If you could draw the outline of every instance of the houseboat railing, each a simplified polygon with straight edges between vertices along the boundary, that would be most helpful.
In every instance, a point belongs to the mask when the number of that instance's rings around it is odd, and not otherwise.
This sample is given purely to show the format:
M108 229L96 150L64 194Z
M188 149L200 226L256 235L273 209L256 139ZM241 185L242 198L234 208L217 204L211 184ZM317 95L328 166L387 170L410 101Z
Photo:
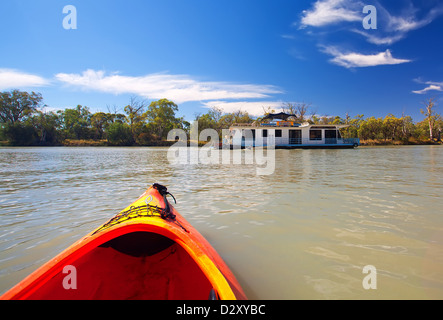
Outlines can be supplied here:
M360 139L358 138L345 138L343 139L342 139L344 144L347 144L360 145Z
M297 145L298 144L302 144L303 140L302 142L302 138L290 138L289 140L289 144Z
M289 144L292 145L300 145L319 144L332 145L336 144L341 145L360 145L360 139L356 138L327 138L323 139L295 138L290 138L289 140Z

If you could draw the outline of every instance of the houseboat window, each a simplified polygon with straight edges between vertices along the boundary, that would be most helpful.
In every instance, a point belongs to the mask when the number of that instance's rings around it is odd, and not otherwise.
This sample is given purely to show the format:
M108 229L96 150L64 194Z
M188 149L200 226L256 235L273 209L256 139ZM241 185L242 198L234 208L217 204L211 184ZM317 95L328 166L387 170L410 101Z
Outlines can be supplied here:
M322 140L322 130L310 130L310 140Z
M277 130L279 129L275 130L275 137L280 138L282 137L282 130Z
M263 131L263 138L267 138L268 136L268 131L269 130L265 129Z
M336 139L337 137L337 130L325 130L325 138L328 139Z
M255 139L255 130L253 129L243 129L242 132L242 136L247 139Z

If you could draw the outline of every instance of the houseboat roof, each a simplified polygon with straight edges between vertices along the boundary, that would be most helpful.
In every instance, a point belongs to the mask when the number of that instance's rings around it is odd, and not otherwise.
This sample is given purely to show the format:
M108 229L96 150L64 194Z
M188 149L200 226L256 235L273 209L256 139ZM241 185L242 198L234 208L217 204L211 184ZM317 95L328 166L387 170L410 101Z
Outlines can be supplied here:
M301 124L290 121L282 121L274 123L256 123L258 122L250 123L236 123L231 126L231 129L237 128L240 129L263 129L273 128L283 129L285 128L290 129L299 128L322 129L340 129L349 127L350 125L320 124L311 124L307 122Z
M277 119L286 120L291 117L292 117L296 118L297 116L293 114L289 114L282 112L280 113L272 114L268 114L262 119L265 120L273 120Z

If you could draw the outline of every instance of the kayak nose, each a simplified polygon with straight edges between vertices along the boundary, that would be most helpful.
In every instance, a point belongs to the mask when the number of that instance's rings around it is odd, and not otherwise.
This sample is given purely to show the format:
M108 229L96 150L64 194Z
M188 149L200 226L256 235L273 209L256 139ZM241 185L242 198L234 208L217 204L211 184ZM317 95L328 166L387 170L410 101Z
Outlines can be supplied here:
M157 183L154 183L152 187L153 188L157 190L161 195L165 197L166 195L170 195L174 200L175 203L177 203L175 198L171 193L167 191L167 187L164 186Z
M170 219L174 220L176 218L172 211L171 211L169 203L167 199L167 195L170 195L173 199L176 204L176 200L174 196L169 192L168 193L167 187L164 186L157 183L156 183L151 187L157 190L163 198L165 205L165 207L162 214L162 218L165 219Z

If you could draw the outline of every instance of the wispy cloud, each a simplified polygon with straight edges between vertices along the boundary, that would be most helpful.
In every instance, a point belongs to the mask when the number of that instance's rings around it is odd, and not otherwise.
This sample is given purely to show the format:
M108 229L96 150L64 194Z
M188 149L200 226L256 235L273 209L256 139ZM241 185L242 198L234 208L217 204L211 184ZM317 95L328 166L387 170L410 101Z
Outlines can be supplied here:
M225 101L209 101L202 104L207 108L217 107L222 109L223 111L227 113L239 111L239 110L248 112L251 116L263 116L264 110L270 107L276 111L280 111L284 102L278 101L237 101L233 102Z
M410 2L408 7L403 10L401 15L393 15L389 12L378 2L376 5L378 19L379 21L377 30L366 31L361 29L352 29L352 31L362 35L366 38L368 42L378 45L390 45L405 38L409 32L422 28L428 25L441 15L443 14L443 5L439 4L431 8L427 12L422 12L416 8Z
M301 21L301 26L304 27L311 26L316 27L320 27L345 21L348 22L362 21L362 6L360 1L346 0L317 0L312 9L303 11L303 15Z
M352 31L359 34L363 36L367 39L367 41L373 44L380 45L391 45L405 38L406 34L407 33L387 34L382 35L381 33L376 34L358 29L352 29Z
M19 71L10 69L0 69L0 90L28 88L42 87L50 84L50 81L46 79L39 76Z
M398 64L407 63L412 60L394 58L390 50L386 50L386 51L375 54L370 54L366 55L361 53L353 52L349 52L345 53L335 47L329 46L330 47L324 46L322 47L322 51L334 57L330 60L333 63L346 68L369 67L384 65L394 65Z
M409 32L422 28L431 23L438 17L443 14L443 4L436 2L422 5L420 9L416 8L412 2L407 0L403 2L403 7L400 14L395 15L390 13L379 1L375 1L371 4L377 9L377 30L364 30L361 24L365 15L363 11L364 6L368 4L359 0L317 0L311 9L303 11L300 23L302 28L311 27L323 27L341 23L343 25L354 23L348 30L359 34L365 37L368 42L377 45L390 45L405 38ZM356 26L355 22L360 22L360 27Z
M392 31L407 32L421 28L429 24L436 18L443 13L443 8L441 5L432 9L422 18L418 18L415 14L415 10L403 16L391 16L386 10L386 14L388 17L388 25L387 30Z
M443 82L439 82L427 81L428 82L424 82L427 86L427 87L421 90L412 91L413 93L418 94L424 94L430 91L437 91L442 92L443 90ZM417 81L417 82L422 83L421 81Z
M175 75L160 73L150 74L143 76L124 76L116 73L108 74L104 71L87 70L79 74L72 74L60 73L55 76L57 80L69 86L75 87L83 89L118 94L133 94L152 99L156 99L167 98L177 103L193 101L204 101L224 99L259 99L268 98L271 94L282 93L280 89L271 85L243 84L239 84L228 82L207 82L197 80L188 75Z

